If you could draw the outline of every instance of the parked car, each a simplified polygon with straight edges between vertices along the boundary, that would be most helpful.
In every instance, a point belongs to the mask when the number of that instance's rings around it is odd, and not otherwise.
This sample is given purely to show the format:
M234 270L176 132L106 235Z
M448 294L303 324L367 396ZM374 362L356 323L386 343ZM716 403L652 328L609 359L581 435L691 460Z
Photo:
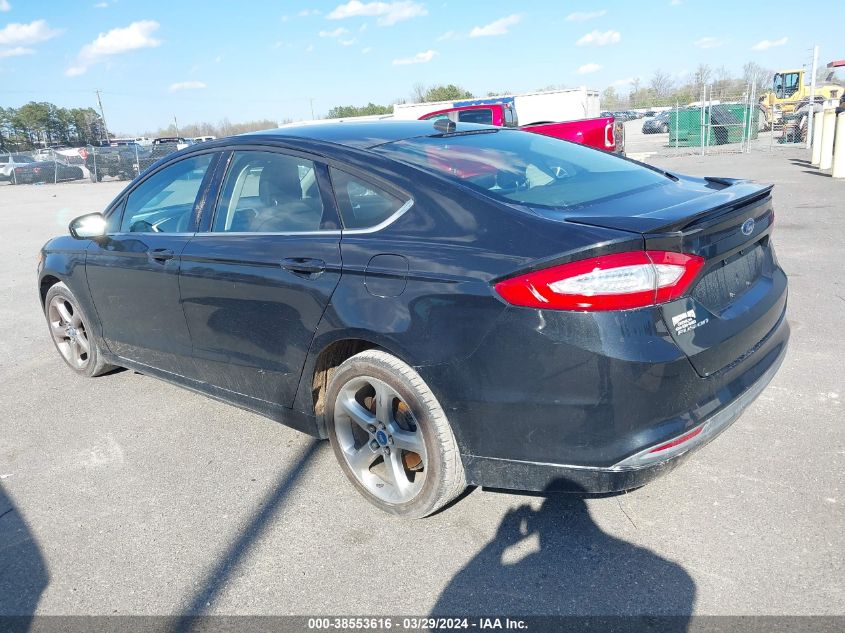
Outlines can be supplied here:
M412 517L426 516L458 496L467 484L527 490L555 487L599 492L632 489L667 471L726 429L766 386L783 360L790 331L785 317L787 280L774 255L771 186L727 178L698 178L669 173L570 142L514 130L463 124L448 132L439 121L316 124L207 142L166 157L133 182L104 211L72 220L69 234L46 243L37 268L37 286L53 341L62 358L80 376L94 376L123 365L264 415L330 442L341 469L361 495L390 514Z
M14 179L13 172L16 167L35 162L35 159L25 154L0 154L0 180L14 183Z
M155 146L163 145L176 148L172 151L183 149L195 143L194 139L190 139L182 137L160 137L153 140L152 144L155 149Z
M216 138L216 136L209 135L205 136L194 137L193 140L198 143L201 142L205 142L213 140L217 139Z
M84 177L84 173L81 167L69 163L58 156L50 160L36 161L15 166L12 180L17 184L48 183L54 183L80 179Z
M663 112L653 117L644 119L642 127L642 131L644 134L667 133L669 132L670 120L670 116L669 112Z

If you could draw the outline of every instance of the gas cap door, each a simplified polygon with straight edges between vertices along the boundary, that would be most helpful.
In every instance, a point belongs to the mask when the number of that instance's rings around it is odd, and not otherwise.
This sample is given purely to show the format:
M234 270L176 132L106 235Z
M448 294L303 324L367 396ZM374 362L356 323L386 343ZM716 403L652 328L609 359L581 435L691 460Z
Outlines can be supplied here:
M369 294L379 297L398 297L404 292L407 282L407 277L409 270L409 264L407 259L401 255L389 254L377 254L370 259L365 270L364 284Z

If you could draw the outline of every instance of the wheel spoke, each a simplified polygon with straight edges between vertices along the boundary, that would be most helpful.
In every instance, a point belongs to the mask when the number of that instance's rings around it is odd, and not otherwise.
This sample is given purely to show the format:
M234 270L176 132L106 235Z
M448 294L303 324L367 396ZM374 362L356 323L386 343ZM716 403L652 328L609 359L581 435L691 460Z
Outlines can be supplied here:
M374 385L376 393L376 417L379 422L384 424L389 428L393 422L392 409L392 405L394 397L394 392L385 383L379 382Z
M62 341L68 338L65 328L61 324L57 323L51 323L50 328L53 336Z
M368 427L375 424L375 417L365 408L356 401L352 396L339 399L338 402L341 406L343 410L351 419L356 424L366 431L368 431Z
M75 311L71 319L71 325L77 329L84 328L84 326L81 317L78 312Z
M371 450L367 444L354 451L351 455L347 453L350 465L356 472L361 473L368 472L373 463L376 459L378 455Z
M59 315L62 320L63 324L67 325L72 323L72 316L65 305L63 301L58 301L55 305L57 311Z
M399 451L391 451L390 455L385 456L384 461L386 474L388 482L394 485L399 495L404 494L405 490L411 485L405 473L404 467L401 462L401 456Z
M78 345L81 353L90 353L90 345L86 337L80 334L76 339Z
M418 431L412 432L397 428L391 432L396 447L419 454L422 459L425 454L425 447L421 436Z

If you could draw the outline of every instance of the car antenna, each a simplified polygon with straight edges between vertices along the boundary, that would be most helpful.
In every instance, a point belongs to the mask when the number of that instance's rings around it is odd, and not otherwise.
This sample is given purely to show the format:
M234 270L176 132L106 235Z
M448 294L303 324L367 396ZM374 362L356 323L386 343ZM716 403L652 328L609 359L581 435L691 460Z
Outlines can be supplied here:
M437 119L434 123L434 128L439 132L444 134L448 134L452 133L456 131L456 122L446 118Z

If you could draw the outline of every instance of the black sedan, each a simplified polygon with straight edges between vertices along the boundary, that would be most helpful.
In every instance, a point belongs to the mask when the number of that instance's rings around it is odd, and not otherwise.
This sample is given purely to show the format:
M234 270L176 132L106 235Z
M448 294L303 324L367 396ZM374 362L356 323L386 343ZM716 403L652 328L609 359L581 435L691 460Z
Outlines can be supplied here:
M642 131L644 134L667 133L669 132L670 120L670 116L668 112L664 112L650 118L646 118L643 122Z
M64 160L54 159L27 163L14 167L11 182L15 184L52 183L82 179L84 175L82 168L68 163Z
M669 469L726 428L769 382L783 359L790 331L784 317L788 282L773 253L771 187L740 180L680 176L564 141L513 130L444 122L350 122L276 130L203 143L168 156L135 179L104 211L73 220L69 234L44 245L38 270L38 292L55 345L68 366L82 376L96 376L122 365L238 405L330 442L341 468L356 489L386 512L413 517L429 515L473 484L504 488L612 491L637 487Z

